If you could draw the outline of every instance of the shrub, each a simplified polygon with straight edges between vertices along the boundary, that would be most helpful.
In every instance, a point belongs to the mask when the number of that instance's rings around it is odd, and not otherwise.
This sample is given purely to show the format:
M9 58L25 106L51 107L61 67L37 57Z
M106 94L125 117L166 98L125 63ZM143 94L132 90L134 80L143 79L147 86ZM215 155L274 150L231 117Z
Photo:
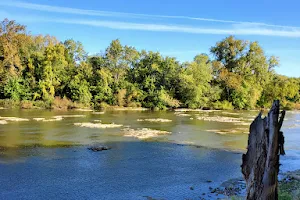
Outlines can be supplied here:
M127 104L127 107L135 107L133 108L137 107L141 107L142 106L140 102L131 102Z
M117 98L118 106L122 106L121 107L125 105L125 101L126 93L127 92L126 89L122 89L118 91Z
M69 105L68 109L85 108L90 108L90 104L86 103L74 102L71 103L73 104Z
M152 110L154 111L158 111L162 108L157 107L153 107Z
M70 108L74 107L73 102L65 97L63 98L57 97L56 96L51 104L51 108L54 109L62 110L66 110Z
M99 106L101 108L99 109L104 109L110 106L105 102L101 102Z
M295 103L294 108L294 109L299 110L300 110L300 103Z
M18 108L20 105L20 103L21 102L10 99L0 99L0 107L7 108Z
M293 110L295 108L295 104L290 102L287 102L283 107L283 109L288 110Z
M32 109L33 107L33 102L25 100L23 101L21 101L20 106L20 108L25 109Z
M219 101L212 103L212 107L215 109L220 110L233 110L234 108L231 102L225 100L223 101L219 102L221 101Z
M21 100L23 96L25 96L27 92L26 89L22 83L22 80L17 78L9 78L9 79L4 87L4 93L5 97L9 98L15 101L17 101Z
M159 97L160 102L165 105L163 106L158 106L163 108L165 107L169 107L176 108L180 106L180 101L174 98L168 94L165 90L161 90Z
M37 108L50 109L51 107L51 106L50 102L46 102L42 101L38 100L40 101L34 101L32 102L34 107Z

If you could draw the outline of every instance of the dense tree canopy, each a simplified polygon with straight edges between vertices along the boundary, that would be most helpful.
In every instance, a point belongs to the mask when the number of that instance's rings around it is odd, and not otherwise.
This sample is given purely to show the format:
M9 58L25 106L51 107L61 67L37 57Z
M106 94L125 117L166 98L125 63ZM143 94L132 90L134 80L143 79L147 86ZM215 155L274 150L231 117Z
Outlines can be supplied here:
M0 99L10 99L14 101L43 101L50 105L61 99L68 100L88 106L99 108L105 105L128 106L140 106L161 109L178 107L228 109L250 109L269 106L274 99L279 99L285 106L290 108L299 107L300 101L300 78L291 78L276 74L274 70L279 64L279 59L273 56L267 57L259 43L246 41L230 36L215 44L210 50L210 56L203 53L196 55L193 61L182 63L172 57L164 57L158 52L139 51L132 47L122 45L119 40L112 41L102 54L88 55L81 43L71 39L61 42L51 36L31 35L27 33L26 27L15 22L6 19L1 22L0 29Z

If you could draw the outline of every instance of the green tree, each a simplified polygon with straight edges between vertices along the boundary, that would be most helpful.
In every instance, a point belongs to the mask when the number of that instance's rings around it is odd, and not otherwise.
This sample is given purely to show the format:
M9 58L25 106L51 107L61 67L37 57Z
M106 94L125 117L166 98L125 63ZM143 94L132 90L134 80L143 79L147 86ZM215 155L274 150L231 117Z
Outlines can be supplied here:
M236 39L232 36L231 36L219 42L215 46L210 49L216 59L213 63L213 72L215 79L213 83L223 88L223 92L221 96L221 100L226 100L232 103L235 108L244 109L255 108L259 102L264 86L268 85L274 72L273 71L275 67L279 64L279 61L273 56L269 58L266 57L264 52L257 42L250 42Z
M103 53L88 56L81 42L70 39L62 42L49 35L31 35L26 32L26 27L8 19L4 19L0 26L0 98L9 98L16 101L25 100L43 100L50 106L54 99L67 99L100 108L103 102L110 105L129 106L141 106L160 109L180 107L230 109L234 108L241 109L247 109L270 106L271 102L275 99L281 100L284 106L288 108L300 107L300 79L287 77L276 74L274 69L279 65L279 60L276 56L267 57L259 43L236 39L235 37L230 36L218 42L209 50L214 56L212 60L205 54L196 55L193 61L181 63L175 58L162 55L158 52L137 51L133 46L123 46L119 40L113 40Z
M6 98L9 98L13 100L18 101L28 99L28 95L29 95L27 90L24 86L22 82L24 81L18 78L12 77L13 78L9 78L6 85L4 87L4 94Z
M29 38L26 33L26 29L25 26L19 24L14 21L11 21L7 19L5 19L1 22L0 27L0 55L4 57L2 61L0 61L0 76L1 80L5 80L10 76L16 76L20 75L23 66L22 63L22 52L25 48L27 44L27 42Z
M83 46L81 42L77 41L77 42L71 39L64 41L65 53L66 60L69 64L73 64L83 62L81 61L86 61L87 57L87 53L85 51Z
M211 97L211 87L210 83L212 79L212 71L211 62L206 54L200 54L195 57L193 62L184 64L186 65L183 73L180 73L179 80L179 89L181 96L180 100L188 107L193 108L202 108L208 106L209 102L214 101Z

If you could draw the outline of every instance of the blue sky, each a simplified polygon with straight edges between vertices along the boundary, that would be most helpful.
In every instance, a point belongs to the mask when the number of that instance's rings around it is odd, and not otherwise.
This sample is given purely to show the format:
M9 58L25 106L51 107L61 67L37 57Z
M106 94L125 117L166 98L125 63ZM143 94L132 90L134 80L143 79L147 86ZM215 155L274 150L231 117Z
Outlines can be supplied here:
M62 1L58 0L28 0L24 1L0 0L0 18L7 18L16 20L20 23L27 25L32 34L48 34L56 36L59 40L72 39L81 41L85 47L86 51L92 54L103 51L113 39L120 39L123 44L133 46L140 50L143 49L155 51L159 51L164 55L177 57L181 61L191 61L197 53L209 53L209 48L217 42L230 35L234 35L238 38L253 41L258 41L264 49L268 56L272 55L279 56L281 65L276 71L287 76L300 77L300 14L298 10L300 6L300 1L264 0L241 1L231 0L218 0L210 1L188 0L183 1L175 0L154 0L150 1L126 0L97 1L87 0L83 1L75 0Z

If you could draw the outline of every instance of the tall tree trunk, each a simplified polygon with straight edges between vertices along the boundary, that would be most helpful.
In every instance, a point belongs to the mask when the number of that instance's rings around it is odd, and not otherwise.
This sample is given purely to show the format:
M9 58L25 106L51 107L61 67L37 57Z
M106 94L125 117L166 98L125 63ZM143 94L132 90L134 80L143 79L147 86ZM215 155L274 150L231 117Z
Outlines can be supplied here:
M282 111L281 115L279 120L280 111L280 107L279 102L277 99L273 104L271 109L268 114L269 115L262 120L262 113L259 114L250 126L250 134L248 140L248 149L246 154L243 154L242 161L243 159L242 168L242 172L246 181L247 187L247 200L274 200L278 199L278 189L277 191L278 183L279 161L279 152L284 156L284 150L283 146L284 140L283 134L280 130L285 116L285 111Z

